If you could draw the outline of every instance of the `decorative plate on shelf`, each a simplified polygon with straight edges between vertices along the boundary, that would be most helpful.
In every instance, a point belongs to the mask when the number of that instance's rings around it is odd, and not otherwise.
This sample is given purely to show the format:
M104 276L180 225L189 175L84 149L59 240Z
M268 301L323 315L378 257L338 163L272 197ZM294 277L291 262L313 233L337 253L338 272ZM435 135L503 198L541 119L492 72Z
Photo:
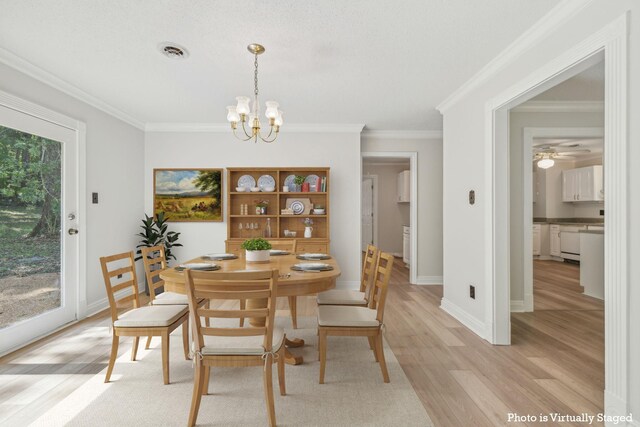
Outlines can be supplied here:
M265 188L271 187L275 189L276 185L275 184L275 179L270 175L262 175L258 180L258 186L263 192Z
M308 183L311 185L317 185L319 177L319 176L312 174L307 176L304 182Z
M303 213L305 211L305 207L303 203L299 200L295 200L291 203L290 207L295 215L299 215Z
M256 182L254 178L250 175L244 175L239 178L238 183L238 187L242 187L246 188L250 190L252 188L256 186Z
M296 175L295 174L291 174L285 178L283 185L286 186L288 186L291 190L291 188L295 183L295 179Z

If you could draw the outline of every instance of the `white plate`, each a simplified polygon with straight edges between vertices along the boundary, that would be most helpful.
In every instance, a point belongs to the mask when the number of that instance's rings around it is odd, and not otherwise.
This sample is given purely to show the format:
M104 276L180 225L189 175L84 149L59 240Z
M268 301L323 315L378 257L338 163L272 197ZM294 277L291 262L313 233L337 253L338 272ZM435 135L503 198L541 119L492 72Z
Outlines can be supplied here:
M328 267L330 267L330 265L325 263L299 263L294 265L294 266L303 270L317 270L324 269Z
M203 255L203 257L212 258L218 258L222 259L227 258L233 259L231 258L236 258L236 255L231 253L209 253L211 254L207 254Z
M275 255L282 254L289 254L289 251L277 249L271 249L270 252L270 254L277 254Z
M247 189L247 191L256 186L256 182L254 178L250 175L244 175L239 178L238 183L238 187L243 187Z
M329 254L313 253L304 253L299 255L305 257L310 258L318 258L327 257L328 255Z
M264 175L258 178L258 187L263 191L265 190L263 189L267 187L271 187L275 188L275 181L273 177L269 175Z
M291 203L290 207L295 215L299 215L303 213L305 209L304 205L301 201L297 200L296 200Z
M295 175L293 174L286 177L283 184L284 186L288 186L290 190L290 192L292 187L295 183Z
M208 263L188 263L184 264L181 264L180 267L185 268L196 270L204 270L216 268L217 266L216 264Z
M304 182L308 183L311 185L317 185L319 177L317 175L313 175L313 174L307 176Z

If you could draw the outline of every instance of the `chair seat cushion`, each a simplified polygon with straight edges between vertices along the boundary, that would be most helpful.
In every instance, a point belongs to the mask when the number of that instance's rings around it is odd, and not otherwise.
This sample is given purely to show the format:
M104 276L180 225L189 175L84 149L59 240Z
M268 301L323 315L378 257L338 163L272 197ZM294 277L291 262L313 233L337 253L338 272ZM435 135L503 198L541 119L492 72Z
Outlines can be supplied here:
M380 324L376 318L377 310L370 309L365 307L349 306L339 306L323 305L318 307L318 322L320 326L349 327L376 327Z
M236 337L214 336L204 336L204 346L201 351L202 355L262 355L265 351L263 346L264 334L257 336ZM274 327L273 334L272 347L273 351L279 350L283 343L285 334L282 328Z
M367 302L365 299L365 293L363 292L351 290L329 290L318 294L317 299L317 304L322 305L347 305L366 306Z
M153 305L188 305L188 299L187 295L178 293L170 292L165 291L157 296L153 301Z
M171 325L180 317L188 311L188 308L182 305L157 305L155 306L147 306L133 309L120 315L118 319L114 323L114 327L163 327Z

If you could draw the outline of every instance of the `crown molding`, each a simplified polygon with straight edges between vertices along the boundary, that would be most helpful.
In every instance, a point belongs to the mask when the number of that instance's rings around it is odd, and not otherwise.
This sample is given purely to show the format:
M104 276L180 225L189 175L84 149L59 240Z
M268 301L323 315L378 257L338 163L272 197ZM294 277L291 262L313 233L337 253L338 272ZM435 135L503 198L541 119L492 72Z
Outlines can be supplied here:
M523 113L599 113L604 112L604 101L528 101L513 108L510 112Z
M52 87L89 105L102 111L139 129L144 130L144 123L140 120L121 110L112 106L92 95L65 81L5 49L0 47L0 62Z
M147 132L198 132L221 133L230 133L231 129L229 123L147 123L143 129ZM362 124L285 124L282 128L281 133L360 133L365 126Z
M443 130L364 130L361 135L363 139L383 139L387 140L391 139L402 140L414 140L437 139L443 139Z
M539 42L551 33L563 25L594 0L565 0L551 10L520 36L509 45L505 49L450 95L435 108L444 114L444 112L457 103L465 96L478 87L504 68L516 58Z

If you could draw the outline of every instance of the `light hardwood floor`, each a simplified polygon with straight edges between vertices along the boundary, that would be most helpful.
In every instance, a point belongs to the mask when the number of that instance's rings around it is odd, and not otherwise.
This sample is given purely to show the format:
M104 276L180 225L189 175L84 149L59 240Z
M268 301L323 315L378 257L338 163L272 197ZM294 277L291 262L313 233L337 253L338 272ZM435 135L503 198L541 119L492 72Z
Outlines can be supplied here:
M578 283L578 267L551 261L536 261L534 271L534 294L536 310L532 313L519 313L512 316L513 346L491 346L439 308L443 286L416 286L408 284L408 269L396 267L390 283L385 319L386 328L385 337L435 424L439 426L477 426L506 425L509 412L538 415L553 412L562 414L597 413L602 411L604 382L604 326L602 301L581 295ZM83 321L54 335L0 359L0 425L20 426L28 424L58 402L85 381L106 367L110 346L106 312ZM315 297L298 298L298 315L303 316L316 315ZM287 299L278 300L278 315L288 317ZM130 345L123 344L119 353L130 352Z

